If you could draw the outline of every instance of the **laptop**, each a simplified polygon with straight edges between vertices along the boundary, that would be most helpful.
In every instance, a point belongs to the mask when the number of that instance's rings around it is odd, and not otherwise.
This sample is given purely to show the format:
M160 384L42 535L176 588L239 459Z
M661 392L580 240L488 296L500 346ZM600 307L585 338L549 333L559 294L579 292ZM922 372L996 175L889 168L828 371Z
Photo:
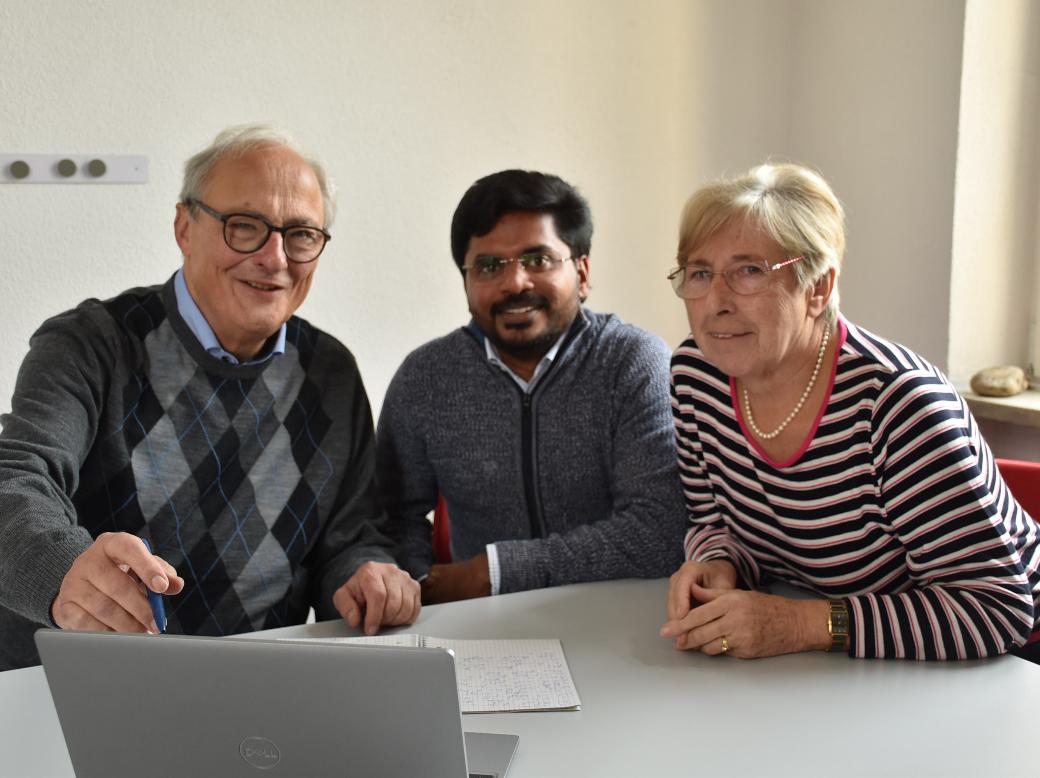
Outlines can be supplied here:
M448 650L251 639L82 632L42 629L35 639L77 778L159 776L294 776L427 776L501 778L506 775L519 739L513 734L463 733L452 654Z

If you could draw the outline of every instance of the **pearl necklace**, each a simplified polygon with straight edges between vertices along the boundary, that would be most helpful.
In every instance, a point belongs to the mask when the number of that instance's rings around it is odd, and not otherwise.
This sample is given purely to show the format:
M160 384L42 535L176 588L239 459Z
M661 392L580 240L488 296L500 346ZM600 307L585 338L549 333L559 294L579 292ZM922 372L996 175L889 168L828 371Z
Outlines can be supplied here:
M748 425L758 438L770 440L778 436L789 424L800 411L808 398L817 380L823 361L830 335L828 327L824 332L813 372L807 386L793 409L776 429L768 433L761 430L754 421L751 409L748 392L746 386L742 388L744 415Z

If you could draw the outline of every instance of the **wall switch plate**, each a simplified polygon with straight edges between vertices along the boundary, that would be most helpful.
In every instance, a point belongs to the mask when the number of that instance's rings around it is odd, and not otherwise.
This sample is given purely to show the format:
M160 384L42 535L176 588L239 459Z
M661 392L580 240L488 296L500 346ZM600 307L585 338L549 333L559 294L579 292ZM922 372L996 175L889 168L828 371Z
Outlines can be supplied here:
M0 153L0 184L52 183L67 184L119 184L147 182L148 164L147 157L141 156L97 154L22 154Z

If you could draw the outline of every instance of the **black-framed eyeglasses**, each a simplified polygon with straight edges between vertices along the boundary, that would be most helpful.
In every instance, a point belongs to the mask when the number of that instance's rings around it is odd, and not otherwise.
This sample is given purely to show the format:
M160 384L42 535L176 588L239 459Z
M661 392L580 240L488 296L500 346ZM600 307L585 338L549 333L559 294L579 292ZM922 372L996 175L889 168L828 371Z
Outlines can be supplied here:
M494 281L501 277L504 270L512 263L516 263L527 273L533 275L546 274L556 270L574 257L558 258L539 252L522 253L519 257L500 257L492 255L477 255L471 264L461 266L463 271L470 273L470 277L479 282Z
M708 295L714 276L721 275L730 289L735 293L741 295L752 295L764 291L769 285L770 274L775 271L804 259L803 255L770 265L767 261L741 261L724 271L710 271L698 265L685 265L675 268L669 272L668 277L677 296L684 299L698 299Z
M286 257L291 261L302 264L316 260L322 252L331 235L323 229L301 225L293 225L278 227L255 215L236 213L222 213L193 198L187 200L186 204L191 207L196 207L223 224L223 235L226 245L235 252L246 254L258 251L265 245L273 232L281 233Z

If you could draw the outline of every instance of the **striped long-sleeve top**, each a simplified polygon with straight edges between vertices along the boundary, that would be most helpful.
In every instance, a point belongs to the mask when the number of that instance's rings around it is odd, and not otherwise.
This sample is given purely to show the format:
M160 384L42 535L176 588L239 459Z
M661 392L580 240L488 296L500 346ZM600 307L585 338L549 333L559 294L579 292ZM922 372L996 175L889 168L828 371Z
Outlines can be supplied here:
M734 563L741 577L755 589L777 579L829 598L846 598L851 612L850 656L928 659L971 658L998 654L1025 643L1040 617L1040 547L1037 523L1012 498L965 403L942 373L910 350L839 320L840 347L826 398L804 447L788 462L774 462L755 444L742 419L733 380L708 363L692 338L682 344L672 359L672 399L682 480L691 526L684 541L687 560L726 559Z

